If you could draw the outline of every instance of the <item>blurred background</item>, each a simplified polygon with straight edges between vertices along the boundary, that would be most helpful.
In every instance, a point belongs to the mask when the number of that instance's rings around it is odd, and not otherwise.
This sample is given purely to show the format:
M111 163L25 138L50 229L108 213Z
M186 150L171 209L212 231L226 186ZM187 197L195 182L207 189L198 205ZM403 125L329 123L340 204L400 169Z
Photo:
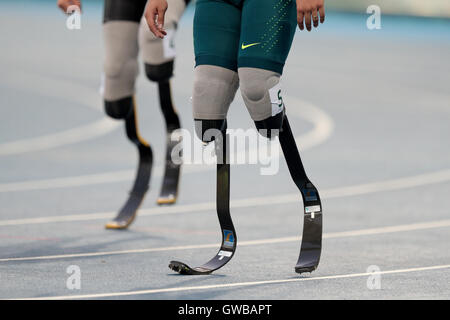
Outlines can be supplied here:
M446 0L432 0L428 1L414 0L368 0L330 0L332 1L326 1L327 8L334 10L357 12L363 12L371 5L375 4L381 7L384 14L409 15L423 17L441 17L450 18L450 2Z

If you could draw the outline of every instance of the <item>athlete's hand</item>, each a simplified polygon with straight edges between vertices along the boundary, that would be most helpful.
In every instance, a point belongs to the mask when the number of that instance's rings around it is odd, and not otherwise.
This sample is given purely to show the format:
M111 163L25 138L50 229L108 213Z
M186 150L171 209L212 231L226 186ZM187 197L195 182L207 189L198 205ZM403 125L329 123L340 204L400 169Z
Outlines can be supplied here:
M145 15L146 20L149 27L151 31L156 37L163 38L167 34L164 28L164 19L165 15L168 5L166 0L149 0L146 8Z
M79 0L59 0L57 1L57 5L64 13L68 14L71 13L69 9L72 9L69 7L76 6L77 6L81 12L81 1Z
M325 20L325 15L324 0L296 0L297 4L297 20L300 30L304 30L305 24L307 30L311 32L312 26L312 22L316 29L319 25L319 15L320 17L320 23L323 23Z

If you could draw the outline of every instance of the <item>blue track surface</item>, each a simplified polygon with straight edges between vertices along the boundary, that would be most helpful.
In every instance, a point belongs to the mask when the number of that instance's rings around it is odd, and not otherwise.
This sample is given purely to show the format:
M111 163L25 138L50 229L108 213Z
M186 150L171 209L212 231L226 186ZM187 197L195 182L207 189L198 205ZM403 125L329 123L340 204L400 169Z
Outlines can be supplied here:
M383 16L381 31L366 30L366 15L329 13L326 24L317 31L297 34L283 79L287 107L294 133L301 138L300 147L308 173L321 192L324 209L324 247L320 266L312 275L300 278L292 271L298 254L301 219L299 197L283 161L276 176L261 176L256 165L232 166L231 179L232 212L239 240L237 254L228 265L212 276L184 277L173 274L166 266L171 259L179 259L195 266L215 255L220 234L214 209L214 170L199 166L184 166L178 206L159 208L155 203L161 180L161 171L164 160L164 125L158 109L156 87L141 76L137 84L137 96L142 134L154 147L156 164L150 190L136 221L129 230L122 232L107 231L103 227L124 201L133 178L136 159L135 149L126 141L121 125L106 123L98 90L102 65L101 2L85 2L81 31L67 31L64 17L50 1L0 1L0 71L0 264L0 298L32 298L57 296L62 298L207 299L450 299L449 209L450 205L450 153L448 148L450 115L450 23L446 20ZM185 127L193 131L190 99L193 76L192 8L181 20L177 43L178 55L173 83L175 103ZM229 115L230 128L249 128L253 125L238 93ZM83 284L80 290L68 290L66 269L72 265L80 266ZM367 269L374 265L381 269L381 290L369 290Z

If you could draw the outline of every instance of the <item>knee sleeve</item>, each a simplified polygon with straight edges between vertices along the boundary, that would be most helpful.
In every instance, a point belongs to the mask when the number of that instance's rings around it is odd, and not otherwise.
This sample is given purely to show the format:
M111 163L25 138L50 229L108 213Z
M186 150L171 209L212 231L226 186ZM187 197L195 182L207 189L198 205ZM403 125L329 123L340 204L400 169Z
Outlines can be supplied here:
M127 118L133 108L134 102L132 97L128 97L119 100L113 101L105 101L104 108L105 106L105 113L109 116L115 119L123 119Z
M192 99L193 105L193 111L194 119L215 120L225 119L230 105L234 98L239 85L239 81L237 73L234 71L220 67L208 65L200 65L195 68L194 75L194 86Z
M270 130L281 130L284 117L284 104L281 95L280 74L267 70L252 68L240 68L238 72L240 81L241 93L247 108L252 118L255 122L257 128L261 134L267 137L271 137Z
M267 70L252 68L240 68L239 71L240 88L244 101L251 116L254 121L260 121L274 116L283 111L284 107L283 101L281 95L280 74Z
M111 21L104 24L104 39L105 51L104 74L103 94L106 101L113 101L128 97L133 95L135 90L135 81L139 71L138 60L138 43L137 39L139 24L129 21Z
M165 16L165 27L167 34L164 39L156 38L150 30L144 17L142 18L139 33L139 45L142 50L142 56L145 63L149 65L158 65L163 64L169 61L173 61L176 55L174 37L175 39L175 32L179 21L185 9L186 5L185 0L168 0L168 9Z

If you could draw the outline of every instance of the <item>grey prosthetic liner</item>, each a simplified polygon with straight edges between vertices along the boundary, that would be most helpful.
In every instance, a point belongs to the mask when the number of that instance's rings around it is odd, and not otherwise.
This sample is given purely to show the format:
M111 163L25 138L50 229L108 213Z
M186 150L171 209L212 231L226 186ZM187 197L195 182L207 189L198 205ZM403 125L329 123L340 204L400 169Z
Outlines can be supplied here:
M226 119L229 107L234 98L239 85L239 80L237 72L221 67L209 65L200 65L195 68L194 75L194 86L192 98L193 106L193 113L194 119L201 120L221 120Z
M285 108L281 94L280 78L280 74L268 70L253 68L239 68L238 72L239 76L241 93L247 108L260 134L268 138L272 138L277 135L282 128L285 114Z
M195 68L194 75L194 85L192 101L193 103L193 114L195 122L195 127L196 133L200 140L206 143L213 141L215 136L218 132L224 132L226 125L226 118L229 107L234 98L239 85L238 73L222 67L207 65L200 65Z
M129 21L110 21L105 23L103 28L104 36L105 57L104 66L104 88L103 93L105 101L115 101L127 97L131 97L135 92L135 81L139 72L138 59L138 31L139 27L138 23Z

